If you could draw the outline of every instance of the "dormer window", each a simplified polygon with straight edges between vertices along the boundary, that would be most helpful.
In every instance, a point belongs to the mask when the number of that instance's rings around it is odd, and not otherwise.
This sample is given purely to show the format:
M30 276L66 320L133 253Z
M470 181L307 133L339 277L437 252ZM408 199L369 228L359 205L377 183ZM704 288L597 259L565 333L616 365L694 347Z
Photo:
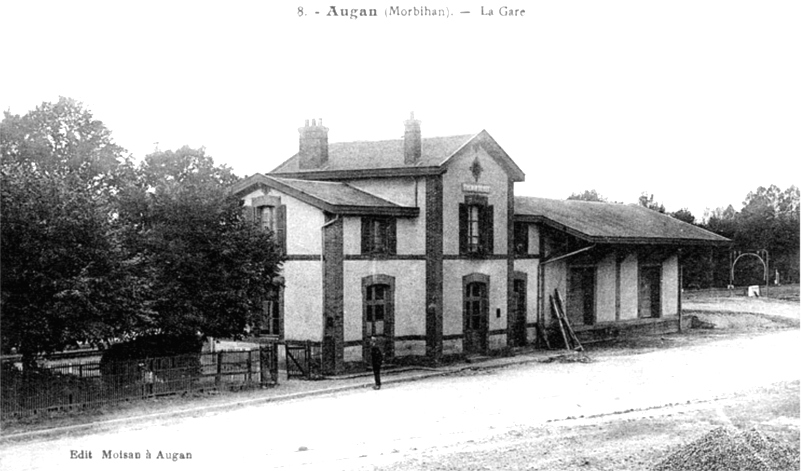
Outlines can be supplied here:
M245 217L267 231L273 232L275 239L284 254L286 251L286 205L282 204L280 197L269 195L265 195L253 198L250 206L245 206Z
M261 227L268 230L273 231L275 230L275 206L264 206L260 206L256 208L257 219Z
M382 217L362 217L361 246L361 253L367 255L392 255L396 254L396 222L394 218Z

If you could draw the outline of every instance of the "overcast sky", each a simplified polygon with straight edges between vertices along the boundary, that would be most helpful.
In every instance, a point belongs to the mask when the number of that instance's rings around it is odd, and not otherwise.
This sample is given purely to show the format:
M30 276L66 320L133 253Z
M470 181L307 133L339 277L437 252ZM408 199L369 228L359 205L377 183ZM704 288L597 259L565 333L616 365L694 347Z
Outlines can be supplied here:
M592 188L613 201L633 202L646 190L671 211L687 207L700 219L706 209L732 204L739 210L746 194L761 185L798 186L801 136L801 1L544 0L514 3L484 2L496 15L480 16L481 2L426 3L431 8L448 8L451 18L388 18L383 15L389 6L420 7L424 2L401 4L373 0L336 7L375 7L380 17L355 19L326 17L330 2L273 2L25 1L0 0L0 37L1 42L0 108L22 115L44 101L56 101L61 94L79 100L112 130L115 141L139 159L156 148L205 147L218 163L229 164L239 176L269 171L298 150L298 129L306 118L323 118L331 142L399 138L409 112L414 111L426 136L489 132L526 173L526 181L515 186L517 195L562 198ZM524 17L500 17L502 5L526 9ZM298 17L299 5L307 15Z

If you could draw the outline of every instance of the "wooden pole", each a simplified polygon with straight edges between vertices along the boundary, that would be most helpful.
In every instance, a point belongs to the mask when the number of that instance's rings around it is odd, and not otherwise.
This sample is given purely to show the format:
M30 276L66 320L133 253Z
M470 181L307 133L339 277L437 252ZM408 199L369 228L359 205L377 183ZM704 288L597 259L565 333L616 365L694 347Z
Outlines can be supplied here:
M550 298L551 306L557 319L557 323L562 337L565 345L565 349L569 350L571 349L562 321L556 302L553 295L550 295L549 298Z
M577 336L572 328L566 315L566 312L564 308L564 304L562 300L561 295L557 289L554 289L555 296L562 320L565 324L566 329L569 335L571 340L575 346L574 348L577 350L583 350L583 347L580 343Z

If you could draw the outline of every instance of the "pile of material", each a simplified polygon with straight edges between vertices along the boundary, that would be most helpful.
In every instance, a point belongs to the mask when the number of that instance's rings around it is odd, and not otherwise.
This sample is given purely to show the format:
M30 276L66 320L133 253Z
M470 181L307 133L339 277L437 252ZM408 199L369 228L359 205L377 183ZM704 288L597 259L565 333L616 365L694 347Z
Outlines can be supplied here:
M593 362L592 358L583 352L575 352L566 354L548 357L538 361L541 363L554 363L552 362L561 363L589 363Z
M655 467L653 471L694 471L699 470L718 471L746 470L753 471L779 471L799 469L799 451L755 429L744 431L721 427L711 431L699 439L673 453Z

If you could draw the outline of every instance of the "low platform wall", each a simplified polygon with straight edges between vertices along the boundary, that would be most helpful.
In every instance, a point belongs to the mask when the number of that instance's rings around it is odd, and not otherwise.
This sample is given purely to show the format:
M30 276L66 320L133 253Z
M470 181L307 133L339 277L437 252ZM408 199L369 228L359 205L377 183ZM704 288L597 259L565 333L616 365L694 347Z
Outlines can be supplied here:
M675 332L679 330L679 316L672 316L664 318L651 318L622 321L600 323L589 326L579 326L573 327L576 335L582 343L589 343L613 339L621 336L636 335L656 335ZM692 316L683 316L682 321L682 329L690 329L692 324Z

